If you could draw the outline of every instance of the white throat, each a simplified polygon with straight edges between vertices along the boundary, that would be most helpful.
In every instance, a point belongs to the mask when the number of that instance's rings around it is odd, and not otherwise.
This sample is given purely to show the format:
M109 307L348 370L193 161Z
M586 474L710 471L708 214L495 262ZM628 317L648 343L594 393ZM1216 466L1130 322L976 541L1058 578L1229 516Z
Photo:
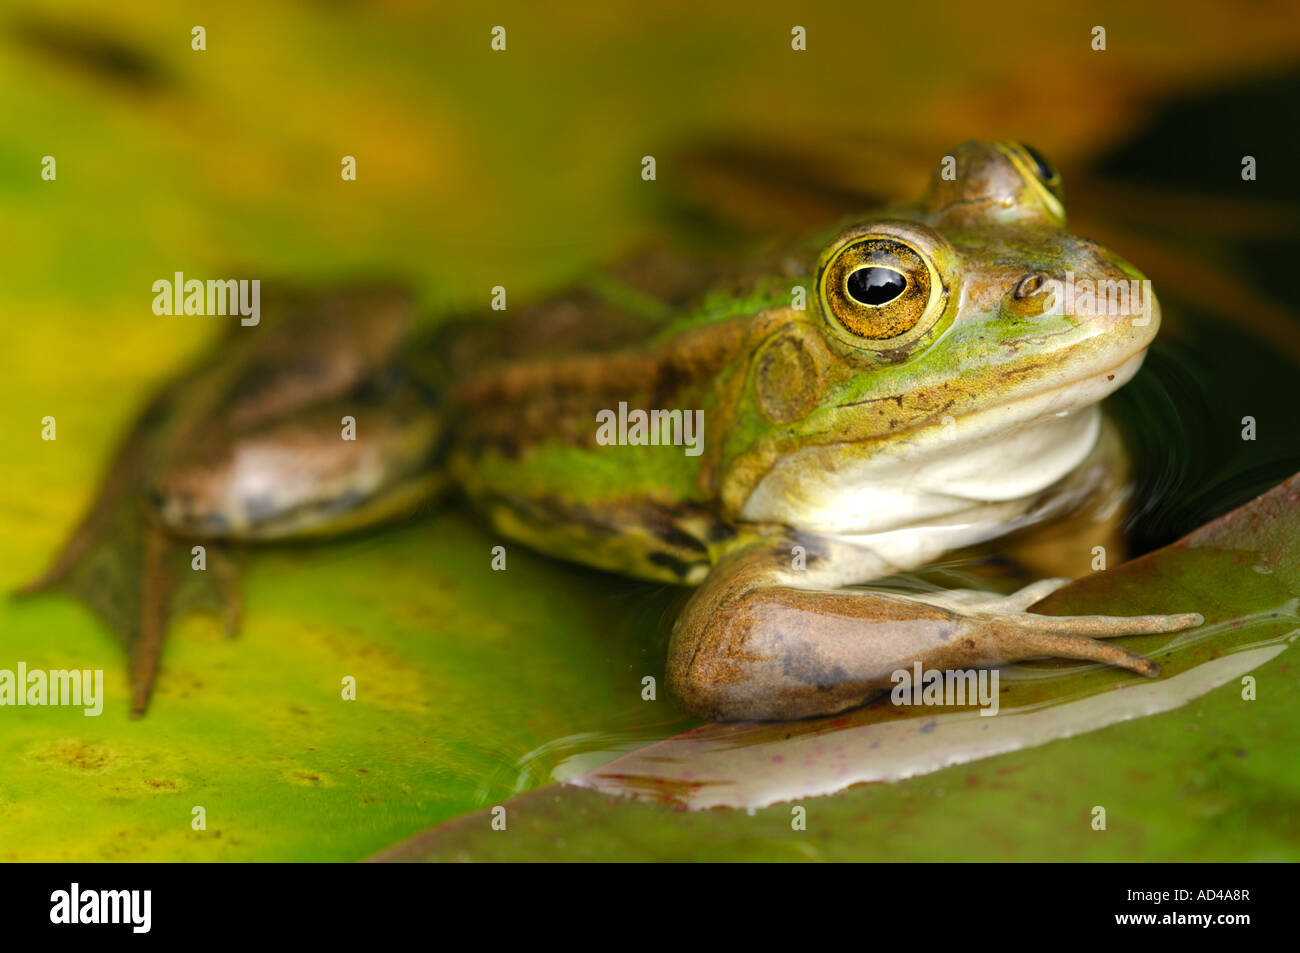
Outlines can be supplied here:
M1142 353L1107 372L1014 402L995 405L970 416L918 430L865 455L852 445L808 447L778 462L754 490L741 512L745 520L780 523L813 534L854 538L873 549L882 546L891 553L889 569L912 568L949 550L989 539L1013 528L1041 492L1073 471L1095 447L1100 429L1099 399L1129 379L1141 364Z

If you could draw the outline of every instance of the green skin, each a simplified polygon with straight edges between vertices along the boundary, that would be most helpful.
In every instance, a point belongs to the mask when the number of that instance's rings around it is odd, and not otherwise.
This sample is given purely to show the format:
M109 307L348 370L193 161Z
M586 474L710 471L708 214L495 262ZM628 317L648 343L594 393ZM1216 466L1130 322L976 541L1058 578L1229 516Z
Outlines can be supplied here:
M117 483L138 488L148 515L144 564L166 541L279 539L336 532L389 519L448 485L454 485L506 536L558 557L637 577L699 586L675 625L667 669L672 688L695 715L723 719L787 719L831 713L860 704L916 661L931 669L972 668L1043 656L1089 659L1156 675L1155 663L1097 638L1186 628L1202 620L1196 615L1052 618L1024 611L1065 580L1045 580L1009 598L962 591L913 598L859 587L874 578L917 566L951 548L1055 517L1079 501L1083 460L1097 461L1096 401L1132 376L1160 321L1153 300L1145 321L1134 303L1107 314L1053 313L1051 292L1030 276L1124 281L1141 275L1105 250L1066 231L1058 176L1032 152L1016 144L966 143L951 152L922 201L785 249L744 267L661 258L638 259L569 293L496 321L455 322L428 338L402 338L401 303L383 295L328 299L334 311L354 318L323 335L318 307L271 323L262 342L234 348L160 397L120 462ZM610 446L598 441L598 414L630 408L704 412L701 454L674 445ZM125 624L139 711L147 701L167 614L145 587L141 617ZM111 477L101 501L38 588L63 580L106 533L107 512L122 504ZM905 289L893 301L857 301L847 276L862 266L893 271ZM357 418L358 440L340 441L339 418ZM951 535L950 528L973 525L978 536Z

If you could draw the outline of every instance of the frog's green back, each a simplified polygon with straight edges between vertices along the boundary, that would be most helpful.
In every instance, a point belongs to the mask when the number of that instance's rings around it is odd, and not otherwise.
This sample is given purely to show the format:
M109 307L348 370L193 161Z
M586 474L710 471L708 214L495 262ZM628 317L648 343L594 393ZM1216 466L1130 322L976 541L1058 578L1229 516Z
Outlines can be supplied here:
M570 292L496 320L456 321L442 328L429 350L439 355L448 383L449 467L457 482L502 531L545 552L617 571L674 582L698 582L720 546L727 546L736 533L712 507L721 432L743 384L754 314L789 302L791 280L764 270L743 274L714 261L655 254L636 258ZM648 421L643 444L636 428L637 411L662 414L658 429Z

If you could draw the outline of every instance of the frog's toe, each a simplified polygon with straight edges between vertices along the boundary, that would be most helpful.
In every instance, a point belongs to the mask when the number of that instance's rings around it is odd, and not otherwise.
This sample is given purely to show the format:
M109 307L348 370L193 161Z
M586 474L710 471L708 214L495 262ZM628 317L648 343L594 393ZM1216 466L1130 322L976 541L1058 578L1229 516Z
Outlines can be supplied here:
M1148 677L1157 677L1160 673L1160 665L1145 656L1111 643L1103 642L1088 636L1027 627L1008 627L994 640L1007 661L1035 658L1061 658L1097 662L1120 667Z
M238 581L238 573L232 557L218 549L215 553L213 564L214 571L213 576L218 592L220 611L223 618L224 635L228 638L234 638L238 633L242 618L243 608L242 595Z
M1043 632L1085 636L1093 638L1110 638L1129 635L1156 634L1178 631L1199 626L1204 623L1204 617L1197 612L1162 615L1111 616L1100 615L1078 616L1049 616L1025 611L1021 617L1032 620L1029 624Z
M1093 661L1119 666L1152 678L1160 674L1159 665L1145 656L1116 645L1098 640L1130 635L1167 633L1197 626L1205 621L1199 613L1131 616L1050 616L1024 612L999 619L997 640L1004 649L1009 649L1019 658L1054 657Z
M1000 613L1019 613L1072 581L1068 578L1046 578L1031 584L1010 595L1004 595L983 590L963 589L950 589L909 597L928 604L958 611L982 611Z
M1069 584L1072 580L1065 577L1053 577L1039 580L1000 600L998 606L1011 611L1024 610L1061 588Z

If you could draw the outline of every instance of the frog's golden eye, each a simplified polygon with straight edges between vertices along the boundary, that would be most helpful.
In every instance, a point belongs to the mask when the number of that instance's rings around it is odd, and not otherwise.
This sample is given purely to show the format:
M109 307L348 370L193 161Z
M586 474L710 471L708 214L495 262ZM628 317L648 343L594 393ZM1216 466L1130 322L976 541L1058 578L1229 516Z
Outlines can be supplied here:
M1042 207L1059 224L1064 224L1065 217L1063 181L1059 171L1037 150L1022 142L999 142L998 147L1017 169L1028 187L1018 200L1029 207Z
M886 304L900 296L906 290L907 280L905 276L893 269L874 266L864 266L848 274L845 284L848 296L859 304L874 306L880 306Z
M1021 142L1012 144L1014 148L1019 154L1020 163L1027 168L1045 189L1059 202L1063 202L1064 197L1062 176L1059 171L1037 150L1025 143Z
M819 302L828 318L846 332L861 346L883 349L899 346L917 338L932 325L942 302L940 283L931 263L911 244L889 235L856 233L845 237L831 246L823 256L818 275Z
M1027 156L1035 173L1044 184L1051 186L1056 184L1059 180L1059 173L1043 155L1028 144L1021 142L1019 146Z

